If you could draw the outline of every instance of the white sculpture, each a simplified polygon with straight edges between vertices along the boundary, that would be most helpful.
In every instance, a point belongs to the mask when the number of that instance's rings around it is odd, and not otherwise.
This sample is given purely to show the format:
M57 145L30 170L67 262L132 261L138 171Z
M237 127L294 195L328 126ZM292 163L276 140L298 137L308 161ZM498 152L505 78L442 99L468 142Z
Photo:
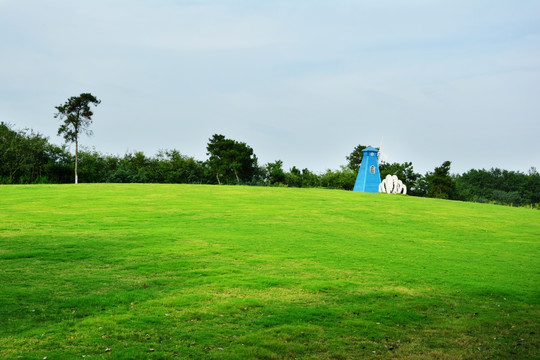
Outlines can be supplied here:
M396 175L387 175L385 179L383 180L379 186L379 192L385 192L389 194L392 193L401 193L406 194L407 192L407 187L403 183Z

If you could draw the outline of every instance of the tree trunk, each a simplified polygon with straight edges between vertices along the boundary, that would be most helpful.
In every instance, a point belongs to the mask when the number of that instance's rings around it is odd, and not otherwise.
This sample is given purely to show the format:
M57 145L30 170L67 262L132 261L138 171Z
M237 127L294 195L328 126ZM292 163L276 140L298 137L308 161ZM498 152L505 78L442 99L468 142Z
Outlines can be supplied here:
M78 139L76 136L75 141L76 149L75 160L75 184L78 184L78 175L77 171L78 167Z
M233 167L233 170L235 174L237 180L237 184L241 183L240 182L236 169Z
M216 171L216 177L219 185L221 185L220 179L219 176L219 171Z

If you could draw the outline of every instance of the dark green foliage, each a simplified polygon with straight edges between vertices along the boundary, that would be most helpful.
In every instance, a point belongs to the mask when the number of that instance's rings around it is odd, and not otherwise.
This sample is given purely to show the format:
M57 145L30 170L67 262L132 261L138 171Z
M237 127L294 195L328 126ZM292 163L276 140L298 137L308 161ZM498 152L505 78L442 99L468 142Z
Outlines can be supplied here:
M92 152L80 151L80 167L81 179L85 182L135 183L202 183L204 179L204 163L193 158L181 154L176 150L169 151L160 151L156 157L147 157L144 153L140 152L128 153L122 157L104 155L94 151Z
M89 93L83 93L78 96L70 97L65 104L55 107L58 112L54 116L63 122L58 130L58 136L63 135L65 142L76 142L80 133L84 133L88 135L92 135L92 131L89 128L92 122L93 111L90 106L92 104L95 106L99 105L101 101L91 94Z
M522 204L522 199L519 193L520 192L514 191L509 192L498 190L493 190L492 195L494 201L499 204L507 204L519 206Z
M286 184L290 187L302 187L302 174L300 170L294 166L292 167L288 173L285 174L285 180Z
M40 135L27 130L25 131L18 131L12 130L10 126L0 122L0 171L2 175L2 182L7 183L14 183L16 179L27 176L34 177L42 170L38 164L42 163L44 153L47 140Z
M15 130L9 125L0 122L0 183L8 184L19 183L33 183L62 182L66 174L65 173L66 168L62 165L65 160L71 160L70 156L64 149L54 145L49 144L47 138L30 130Z
M430 197L444 199L455 199L456 193L456 187L454 182L450 174L450 169L451 161L445 161L441 166L434 169L434 172L426 174L425 179L427 183L427 196Z
M319 175L313 173L306 168L301 171L294 166L290 170L290 171L284 174L285 180L285 184L290 187L297 187L310 188L317 187L321 186L320 177Z
M204 164L201 162L194 159L195 158L183 155L177 150L172 150L170 151L160 151L157 156L153 173L151 177L151 182L164 183L202 183L204 176Z
M72 173L73 169L72 164L74 160L73 156L68 152L65 146L59 147L49 143L46 152L48 156L48 160L43 166L45 171L43 176L47 177L49 181L47 182L56 183L68 183L72 181Z
M357 176L357 172L347 167L342 166L340 170L328 170L320 176L320 183L322 187L347 190L352 190Z
M319 187L320 185L320 177L306 168L302 170L302 187Z
M153 159L149 158L142 152L135 152L126 154L119 164L120 169L124 170L124 174L129 176L130 182L134 182L143 183L148 181L148 177L147 175L150 169L153 167L154 163ZM114 182L111 178L110 182Z
M505 204L517 206L527 204L536 204L540 202L540 176L535 168L531 168L528 174L494 168L487 170L483 169L479 170L473 169L463 174L455 176L455 180L457 187L457 195L460 200L480 202L492 202L500 204Z
M109 156L103 155L95 151L79 151L79 174L82 181L85 182L92 183L107 182L112 173L119 167L119 159L113 156Z
M286 181L286 177L282 167L283 163L281 160L277 160L272 163L268 163L265 168L264 177L266 184L272 186L280 185L284 185Z
M428 187L429 184L424 176L420 176L414 183L413 188L409 190L408 190L407 194L413 196L424 197L427 195Z
M215 175L216 180L218 184L224 183L229 184L233 184L248 183L252 182L257 168L257 158L254 154L253 149L245 143L225 138L225 136L218 134L214 134L207 145L207 153L209 156L207 163Z
M118 168L113 172L108 175L105 182L112 183L143 183L145 179L144 175L141 176L138 172L133 172L132 170L124 168Z
M540 203L540 172L539 174L533 166L529 171L525 187L522 191L524 195L525 201L528 204L536 204Z

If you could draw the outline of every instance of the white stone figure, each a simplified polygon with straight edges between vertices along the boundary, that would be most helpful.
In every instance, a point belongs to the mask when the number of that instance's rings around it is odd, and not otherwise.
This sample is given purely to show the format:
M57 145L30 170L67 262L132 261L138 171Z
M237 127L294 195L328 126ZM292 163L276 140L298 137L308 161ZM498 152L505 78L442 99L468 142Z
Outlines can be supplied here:
M400 180L398 180L398 182L397 189L394 189L394 193L401 193L406 194L407 192L407 188L405 184Z
M379 192L384 192L391 193L393 186L393 181L391 177L391 175L387 175L384 180L380 183L379 188Z
M402 183L401 193L402 192L405 196L407 193L407 189L406 185Z
M386 183L385 188L386 186L386 191L389 195L393 190L393 180L392 175L387 175L386 178Z
M400 181L396 175L392 175L393 186L392 187L392 193L398 193L399 185L399 181Z
M394 191L396 193L400 193L401 191L401 189L403 185L402 181L398 179L395 186Z
M387 175L384 180L383 180L379 186L379 192L385 192L389 194L394 193L401 193L406 194L407 192L407 188L403 183L396 175Z

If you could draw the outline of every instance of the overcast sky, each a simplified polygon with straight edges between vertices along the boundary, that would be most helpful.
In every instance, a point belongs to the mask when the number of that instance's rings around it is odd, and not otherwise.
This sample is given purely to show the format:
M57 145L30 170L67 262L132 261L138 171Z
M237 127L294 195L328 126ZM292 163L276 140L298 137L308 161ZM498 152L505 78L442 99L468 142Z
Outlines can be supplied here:
M81 144L104 153L120 155L137 150L153 156L161 149L177 149L182 153L205 161L207 140L216 132L252 146L261 164L281 159L285 169L295 166L320 172L346 164L346 157L357 144L378 146L384 136L383 152L389 162L412 162L416 171L424 173L450 159L454 174L474 168L500 168L526 172L531 166L540 167L540 0L439 1L435 0L319 0L259 1L251 0L179 1L95 0L91 1L43 0L0 0L0 120L22 128L31 128L49 137L53 143L61 144L54 107L83 92L90 92L103 101L95 110L92 137L82 137Z

